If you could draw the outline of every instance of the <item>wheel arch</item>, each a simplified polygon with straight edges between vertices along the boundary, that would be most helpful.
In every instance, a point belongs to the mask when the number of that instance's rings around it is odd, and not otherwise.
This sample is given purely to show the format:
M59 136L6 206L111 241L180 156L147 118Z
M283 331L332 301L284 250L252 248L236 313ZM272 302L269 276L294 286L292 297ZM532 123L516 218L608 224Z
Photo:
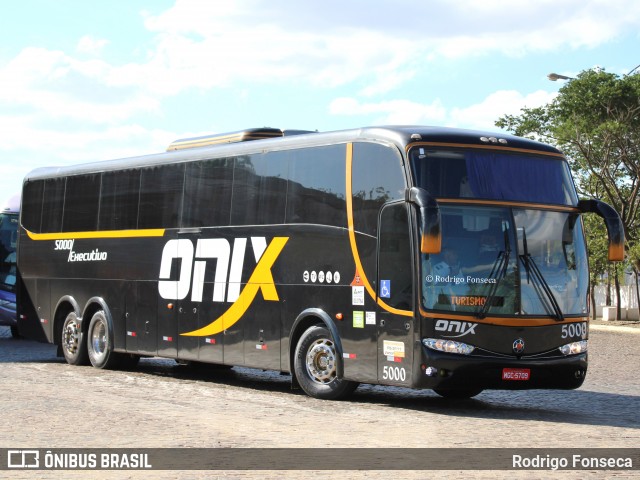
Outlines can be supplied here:
M301 312L296 318L291 329L289 340L289 367L294 383L295 381L294 361L295 351L298 343L304 332L309 328L315 325L324 326L329 330L335 344L338 359L336 365L336 376L342 379L344 374L343 357L343 348L336 324L324 310L317 308L310 308Z

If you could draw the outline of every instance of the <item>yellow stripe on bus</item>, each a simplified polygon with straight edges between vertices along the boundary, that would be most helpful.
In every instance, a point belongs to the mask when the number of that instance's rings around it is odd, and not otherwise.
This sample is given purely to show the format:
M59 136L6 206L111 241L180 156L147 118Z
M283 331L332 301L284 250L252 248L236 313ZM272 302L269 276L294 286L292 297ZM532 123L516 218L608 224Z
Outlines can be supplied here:
M26 232L30 239L37 241L76 239L90 239L113 238L157 237L162 237L165 233L165 229L151 229L129 230L97 231L71 232L42 233L38 234L25 229Z
M375 300L377 295L374 289L371 285L364 271L356 244L354 222L353 215L352 192L352 174L353 152L353 144L348 142L346 157L346 202L348 226L349 237L352 253L356 268L356 273L360 278L371 298ZM392 307L385 303L382 299L378 297L377 302L380 307L393 314L412 317L413 313L412 311L397 309Z

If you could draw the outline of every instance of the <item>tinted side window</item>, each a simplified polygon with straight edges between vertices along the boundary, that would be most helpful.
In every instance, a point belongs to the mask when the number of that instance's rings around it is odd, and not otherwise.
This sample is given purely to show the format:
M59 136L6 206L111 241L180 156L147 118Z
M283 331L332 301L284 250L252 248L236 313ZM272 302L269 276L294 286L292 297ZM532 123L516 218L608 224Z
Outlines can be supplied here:
M22 197L21 213L22 225L28 230L32 232L39 233L41 230L41 221L43 201L44 181L40 180L26 183L24 186Z
M100 175L85 175L68 177L66 185L63 221L63 231L70 232L95 230L98 222L98 212L100 189Z
M126 171L108 172L103 173L102 180L99 226L99 230L114 230L135 229L137 226L138 206L140 186L140 170L124 170Z
M345 176L345 168L346 148L345 144L290 151L291 159L289 174L289 183L287 196L286 219L287 223L312 223L346 227Z
M404 198L405 183L400 155L396 149L373 143L354 143L354 149L352 175L352 187L354 218L354 226L357 231L376 236L377 232L377 221L380 208L387 201Z
M238 157L235 164L233 186L232 224L245 225L276 224L282 224L285 218L288 166L287 153L279 152Z
M41 231L46 233L61 232L62 228L62 220L64 203L65 185L65 179L63 178L45 180L43 199L42 220L42 226Z
M182 201L185 168L183 164L144 168L141 173L141 186L138 228L175 228L179 226Z
M182 227L229 226L230 216L232 186L233 180L233 167L234 161L231 157L191 163L186 166L184 199Z

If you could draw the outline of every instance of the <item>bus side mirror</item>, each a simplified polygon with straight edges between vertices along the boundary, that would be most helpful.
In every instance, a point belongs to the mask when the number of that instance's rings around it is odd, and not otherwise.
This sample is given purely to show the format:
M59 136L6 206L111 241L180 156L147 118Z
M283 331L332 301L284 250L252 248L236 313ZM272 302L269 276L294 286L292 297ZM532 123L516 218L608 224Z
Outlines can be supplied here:
M441 220L439 207L437 202L426 190L415 187L406 190L406 200L416 205L419 210L420 220L422 231L420 242L420 251L424 254L437 254L441 252L442 237L441 232Z
M606 203L596 199L579 200L578 207L582 213L595 213L604 219L609 239L608 256L609 261L620 261L624 260L624 228L621 220L618 214L611 206Z

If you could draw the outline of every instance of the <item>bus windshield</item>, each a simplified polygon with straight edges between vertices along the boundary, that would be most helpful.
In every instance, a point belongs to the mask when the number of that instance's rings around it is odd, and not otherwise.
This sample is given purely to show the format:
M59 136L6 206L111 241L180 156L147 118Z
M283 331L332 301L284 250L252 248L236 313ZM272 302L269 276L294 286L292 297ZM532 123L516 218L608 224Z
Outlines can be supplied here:
M16 282L16 248L17 238L18 214L8 214L2 213L0 216L0 288L9 291L14 291Z
M430 149L426 147L415 147L410 154L412 171L416 185L424 189L436 198L470 198L576 206L578 200L566 160L559 157L474 150L454 150Z
M426 147L413 148L410 155L415 184L441 200L442 250L439 255L422 255L423 307L430 310L467 312L481 318L488 315L507 315L550 316L560 319L567 315L585 315L587 311L587 257L582 226L578 213L563 211L540 210L540 204L570 206L577 205L577 198L566 162L559 158L487 151L456 151L430 150ZM518 206L463 204L462 199L479 199L518 202ZM535 204L529 210L522 202ZM447 203L446 199L459 199L454 203Z
M580 218L575 213L557 212L501 207L455 206L441 205L443 249L439 255L422 255L423 306L428 309L471 313L479 317L489 315L539 315L561 318L565 315L583 315L587 313L587 257Z

